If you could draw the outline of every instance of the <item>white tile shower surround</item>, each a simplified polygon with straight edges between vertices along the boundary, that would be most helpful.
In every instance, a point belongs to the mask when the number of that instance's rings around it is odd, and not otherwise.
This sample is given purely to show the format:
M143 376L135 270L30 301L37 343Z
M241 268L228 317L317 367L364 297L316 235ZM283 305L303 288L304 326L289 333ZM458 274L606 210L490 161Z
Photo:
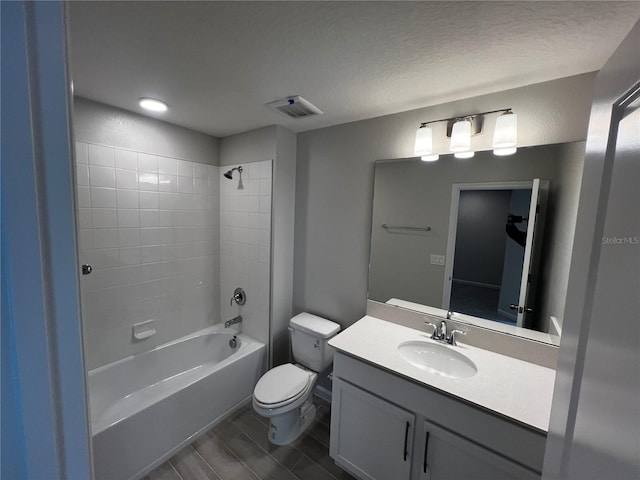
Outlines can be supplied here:
M243 189L238 190L238 172L232 181L220 175L230 167L220 167L86 143L76 142L77 178L78 236L80 263L94 266L93 274L81 278L84 331L88 368L93 368L153 347L241 313L245 319L242 331L262 341L268 341L270 251L271 161L243 165ZM156 322L157 335L141 342L133 342L131 334L131 324L153 318ZM237 285L247 290L248 300L240 313L237 306L229 307L229 298Z
M243 316L242 331L264 343L268 343L268 321L270 286L271 205L272 160L243 164L242 176L236 170L231 181L221 174L238 165L220 167L220 309L222 320L229 319L239 314ZM234 303L230 305L231 296L236 287L243 287L247 294L247 303L241 308Z

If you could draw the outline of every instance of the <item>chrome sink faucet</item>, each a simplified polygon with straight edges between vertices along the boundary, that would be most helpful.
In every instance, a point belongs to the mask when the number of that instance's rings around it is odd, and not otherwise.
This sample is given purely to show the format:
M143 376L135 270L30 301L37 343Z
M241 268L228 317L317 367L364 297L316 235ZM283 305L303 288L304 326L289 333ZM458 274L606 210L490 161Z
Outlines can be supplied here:
M440 325L438 325L425 319L425 324L430 326L433 328L433 332L431 336L432 339L437 341L444 342L453 346L457 345L456 340L457 334L466 335L466 332L462 331L463 330L454 329L448 334L447 324L445 320L441 320Z
M455 329L453 331L452 329L450 336L446 339L447 343L453 346L457 346L456 338L457 334L464 335L466 335L466 332L461 330Z
M433 329L431 337L431 339L437 339L438 326L434 323L427 320L424 321L424 322L426 326L431 326Z
M439 338L442 340L444 340L448 338L447 335L447 325L446 321L442 320L440 324L440 329Z

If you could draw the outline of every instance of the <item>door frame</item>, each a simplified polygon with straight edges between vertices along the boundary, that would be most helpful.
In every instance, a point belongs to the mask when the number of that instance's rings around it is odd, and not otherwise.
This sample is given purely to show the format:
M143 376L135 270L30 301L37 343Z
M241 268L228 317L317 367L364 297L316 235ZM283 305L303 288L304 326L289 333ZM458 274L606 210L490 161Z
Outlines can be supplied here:
M45 2L2 2L2 88L11 94L2 98L2 294L3 396L11 396L8 409L3 402L2 417L2 435L7 444L2 445L3 474L14 478L92 479L91 448L80 308L73 170L74 166L71 136L71 93L66 44L67 26L67 7L62 1Z
M595 291L610 188L614 165L617 130L616 116L621 102L627 98L632 88L639 86L640 74L640 61L637 50L640 40L640 21L638 21L596 76L594 94L588 129L585 158L569 276L554 390L542 478L546 480L569 478L569 470L591 323L609 320L591 317ZM615 345L608 350L613 355L624 355ZM602 347L610 346L602 343Z

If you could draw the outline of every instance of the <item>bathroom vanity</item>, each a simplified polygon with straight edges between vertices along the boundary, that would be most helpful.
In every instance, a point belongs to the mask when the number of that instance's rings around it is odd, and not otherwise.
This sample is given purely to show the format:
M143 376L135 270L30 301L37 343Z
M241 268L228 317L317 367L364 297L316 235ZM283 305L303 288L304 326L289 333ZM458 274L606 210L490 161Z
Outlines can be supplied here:
M542 466L555 374L554 370L461 343L451 346L431 339L431 329L423 331L366 316L330 341L336 350L334 361L330 454L340 467L362 480L519 479L539 479Z

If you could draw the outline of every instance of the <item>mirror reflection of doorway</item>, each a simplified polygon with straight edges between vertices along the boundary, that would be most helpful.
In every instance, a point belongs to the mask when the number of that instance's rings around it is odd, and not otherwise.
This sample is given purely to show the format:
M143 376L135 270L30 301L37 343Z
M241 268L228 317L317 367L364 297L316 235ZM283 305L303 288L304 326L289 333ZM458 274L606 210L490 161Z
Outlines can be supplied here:
M445 288L443 292L443 307L450 311L510 324L520 327L532 328L535 317L534 306L537 280L537 274L549 182L534 178L533 181L466 184L453 184L448 252L445 269Z
M460 192L450 306L450 310L505 323L515 324L517 320L517 312L508 307L512 304L517 304L520 292L520 281L523 267L528 216L531 197L531 189L510 190L466 190Z

